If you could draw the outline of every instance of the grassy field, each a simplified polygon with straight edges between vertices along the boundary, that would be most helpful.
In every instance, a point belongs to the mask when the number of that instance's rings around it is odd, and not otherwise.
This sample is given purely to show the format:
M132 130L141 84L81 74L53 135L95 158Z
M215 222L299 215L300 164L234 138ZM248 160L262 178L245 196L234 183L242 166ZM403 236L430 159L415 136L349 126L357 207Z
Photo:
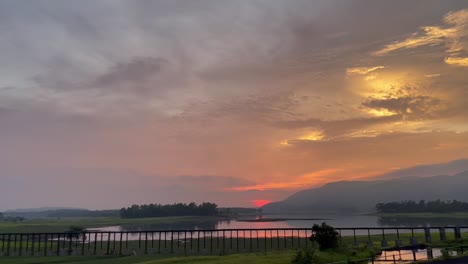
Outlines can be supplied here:
M209 264L222 263L273 263L290 263L294 252L283 252L281 253L255 254L220 256L181 257L164 258L152 256L135 256L113 257L44 257L4 258L0 258L0 263L23 264L59 263L74 264L131 264L138 263L143 264L162 263L205 263Z
M283 252L254 253L248 254L235 254L223 256L202 256L180 257L148 256L132 256L110 257L103 256L63 257L0 257L0 263L17 264L57 264L61 263L68 264L114 264L154 264L159 263L163 264L180 263L220 264L235 264L239 263L246 264L260 264L264 263L279 264L291 263L292 259L296 253L295 251L287 251ZM353 256L349 258L349 252L318 252L317 255L322 263L329 263L329 262L367 258L374 255L374 251L361 249Z
M382 213L372 214L370 215L385 217L401 217L422 218L435 218L433 219L440 218L447 219L452 218L456 218L454 219L461 218L468 218L468 212L457 212L455 213Z
M78 226L86 228L94 228L108 226L113 226L129 224L155 224L172 223L176 222L180 223L187 222L200 221L215 220L220 218L210 217L204 217L189 216L185 217L168 217L148 218L128 219L124 219L116 217L69 218L53 219L37 219L25 220L21 222L14 222L0 221L0 233L8 232L9 233L21 232L25 233L30 232L63 232L68 230L70 226Z

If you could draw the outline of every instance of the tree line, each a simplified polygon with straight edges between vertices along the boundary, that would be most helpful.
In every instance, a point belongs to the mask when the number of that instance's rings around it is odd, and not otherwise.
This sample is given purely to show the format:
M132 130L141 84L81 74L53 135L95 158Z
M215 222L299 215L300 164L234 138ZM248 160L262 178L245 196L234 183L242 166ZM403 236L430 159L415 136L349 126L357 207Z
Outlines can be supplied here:
M428 201L422 200L418 202L412 201L411 200L398 202L378 203L375 207L378 213L440 213L463 212L468 212L468 203L455 200L443 201L439 199L434 201Z
M185 203L178 203L162 205L163 204L155 204L133 205L130 207L120 209L120 214L121 218L135 218L154 217L177 216L212 216L217 215L217 204L213 203L205 202L201 204L192 203L187 204Z

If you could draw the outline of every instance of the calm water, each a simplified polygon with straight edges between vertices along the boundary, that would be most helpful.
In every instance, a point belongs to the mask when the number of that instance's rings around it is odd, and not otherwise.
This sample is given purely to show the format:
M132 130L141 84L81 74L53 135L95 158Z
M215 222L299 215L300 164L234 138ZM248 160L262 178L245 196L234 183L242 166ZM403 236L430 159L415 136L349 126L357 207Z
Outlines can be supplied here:
M405 263L410 263L415 260L429 260L426 248L413 251L411 250L404 250L396 251L398 250L390 251L383 251L381 255L376 258L374 264L380 264L388 263L394 260L398 263L404 262ZM442 256L441 249L439 248L433 248L432 251L432 257L435 258Z
M183 221L170 223L144 224L130 224L119 226L112 226L97 228L91 228L87 230L114 231L131 231L154 230L196 230L219 229L253 229L276 228L310 228L314 224L318 224L325 222L334 227L396 227L419 226L468 226L468 219L449 219L438 218L434 219L410 218L398 218L388 217L384 218L370 215L361 215L315 214L264 214L263 218L275 218L288 219L283 221L263 222L249 222L230 220Z

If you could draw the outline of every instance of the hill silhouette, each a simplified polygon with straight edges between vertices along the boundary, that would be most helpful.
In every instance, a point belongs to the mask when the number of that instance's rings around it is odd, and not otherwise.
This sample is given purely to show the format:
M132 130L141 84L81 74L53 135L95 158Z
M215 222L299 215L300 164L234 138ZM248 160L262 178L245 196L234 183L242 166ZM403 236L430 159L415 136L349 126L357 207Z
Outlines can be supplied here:
M374 210L374 206L378 203L411 200L417 201L422 200L433 200L437 199L446 200L451 200L468 201L468 171L466 171L452 176L446 175L427 177L406 177L386 180L364 181L343 181L330 183L318 188L303 190L294 194L282 201L268 204L262 208L264 213L281 212L301 212L334 213L339 212L343 213L360 212L369 212Z

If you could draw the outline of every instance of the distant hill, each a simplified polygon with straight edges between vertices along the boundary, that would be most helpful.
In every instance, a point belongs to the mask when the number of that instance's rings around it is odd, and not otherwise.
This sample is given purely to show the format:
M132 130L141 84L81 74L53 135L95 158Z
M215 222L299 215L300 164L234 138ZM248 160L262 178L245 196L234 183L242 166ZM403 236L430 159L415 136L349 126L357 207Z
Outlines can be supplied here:
M54 209L54 207L42 207L44 208L29 209L25 209L9 210L2 213L6 216L13 217L21 217L29 219L52 218L62 218L85 217L119 217L119 210L91 210L75 208L62 208Z
M37 208L23 208L7 210L6 209L5 213L26 213L41 212L59 210L88 210L83 208L65 207L39 207Z
M412 200L416 201L423 200L451 200L468 201L468 170L451 176L447 175L428 177L407 177L387 180L365 181L342 181L327 184L319 188L304 190L296 193L285 199L284 201L271 203L266 205L262 208L264 213L275 212L315 212L319 213L338 212L368 212L374 210L375 204L385 202Z

